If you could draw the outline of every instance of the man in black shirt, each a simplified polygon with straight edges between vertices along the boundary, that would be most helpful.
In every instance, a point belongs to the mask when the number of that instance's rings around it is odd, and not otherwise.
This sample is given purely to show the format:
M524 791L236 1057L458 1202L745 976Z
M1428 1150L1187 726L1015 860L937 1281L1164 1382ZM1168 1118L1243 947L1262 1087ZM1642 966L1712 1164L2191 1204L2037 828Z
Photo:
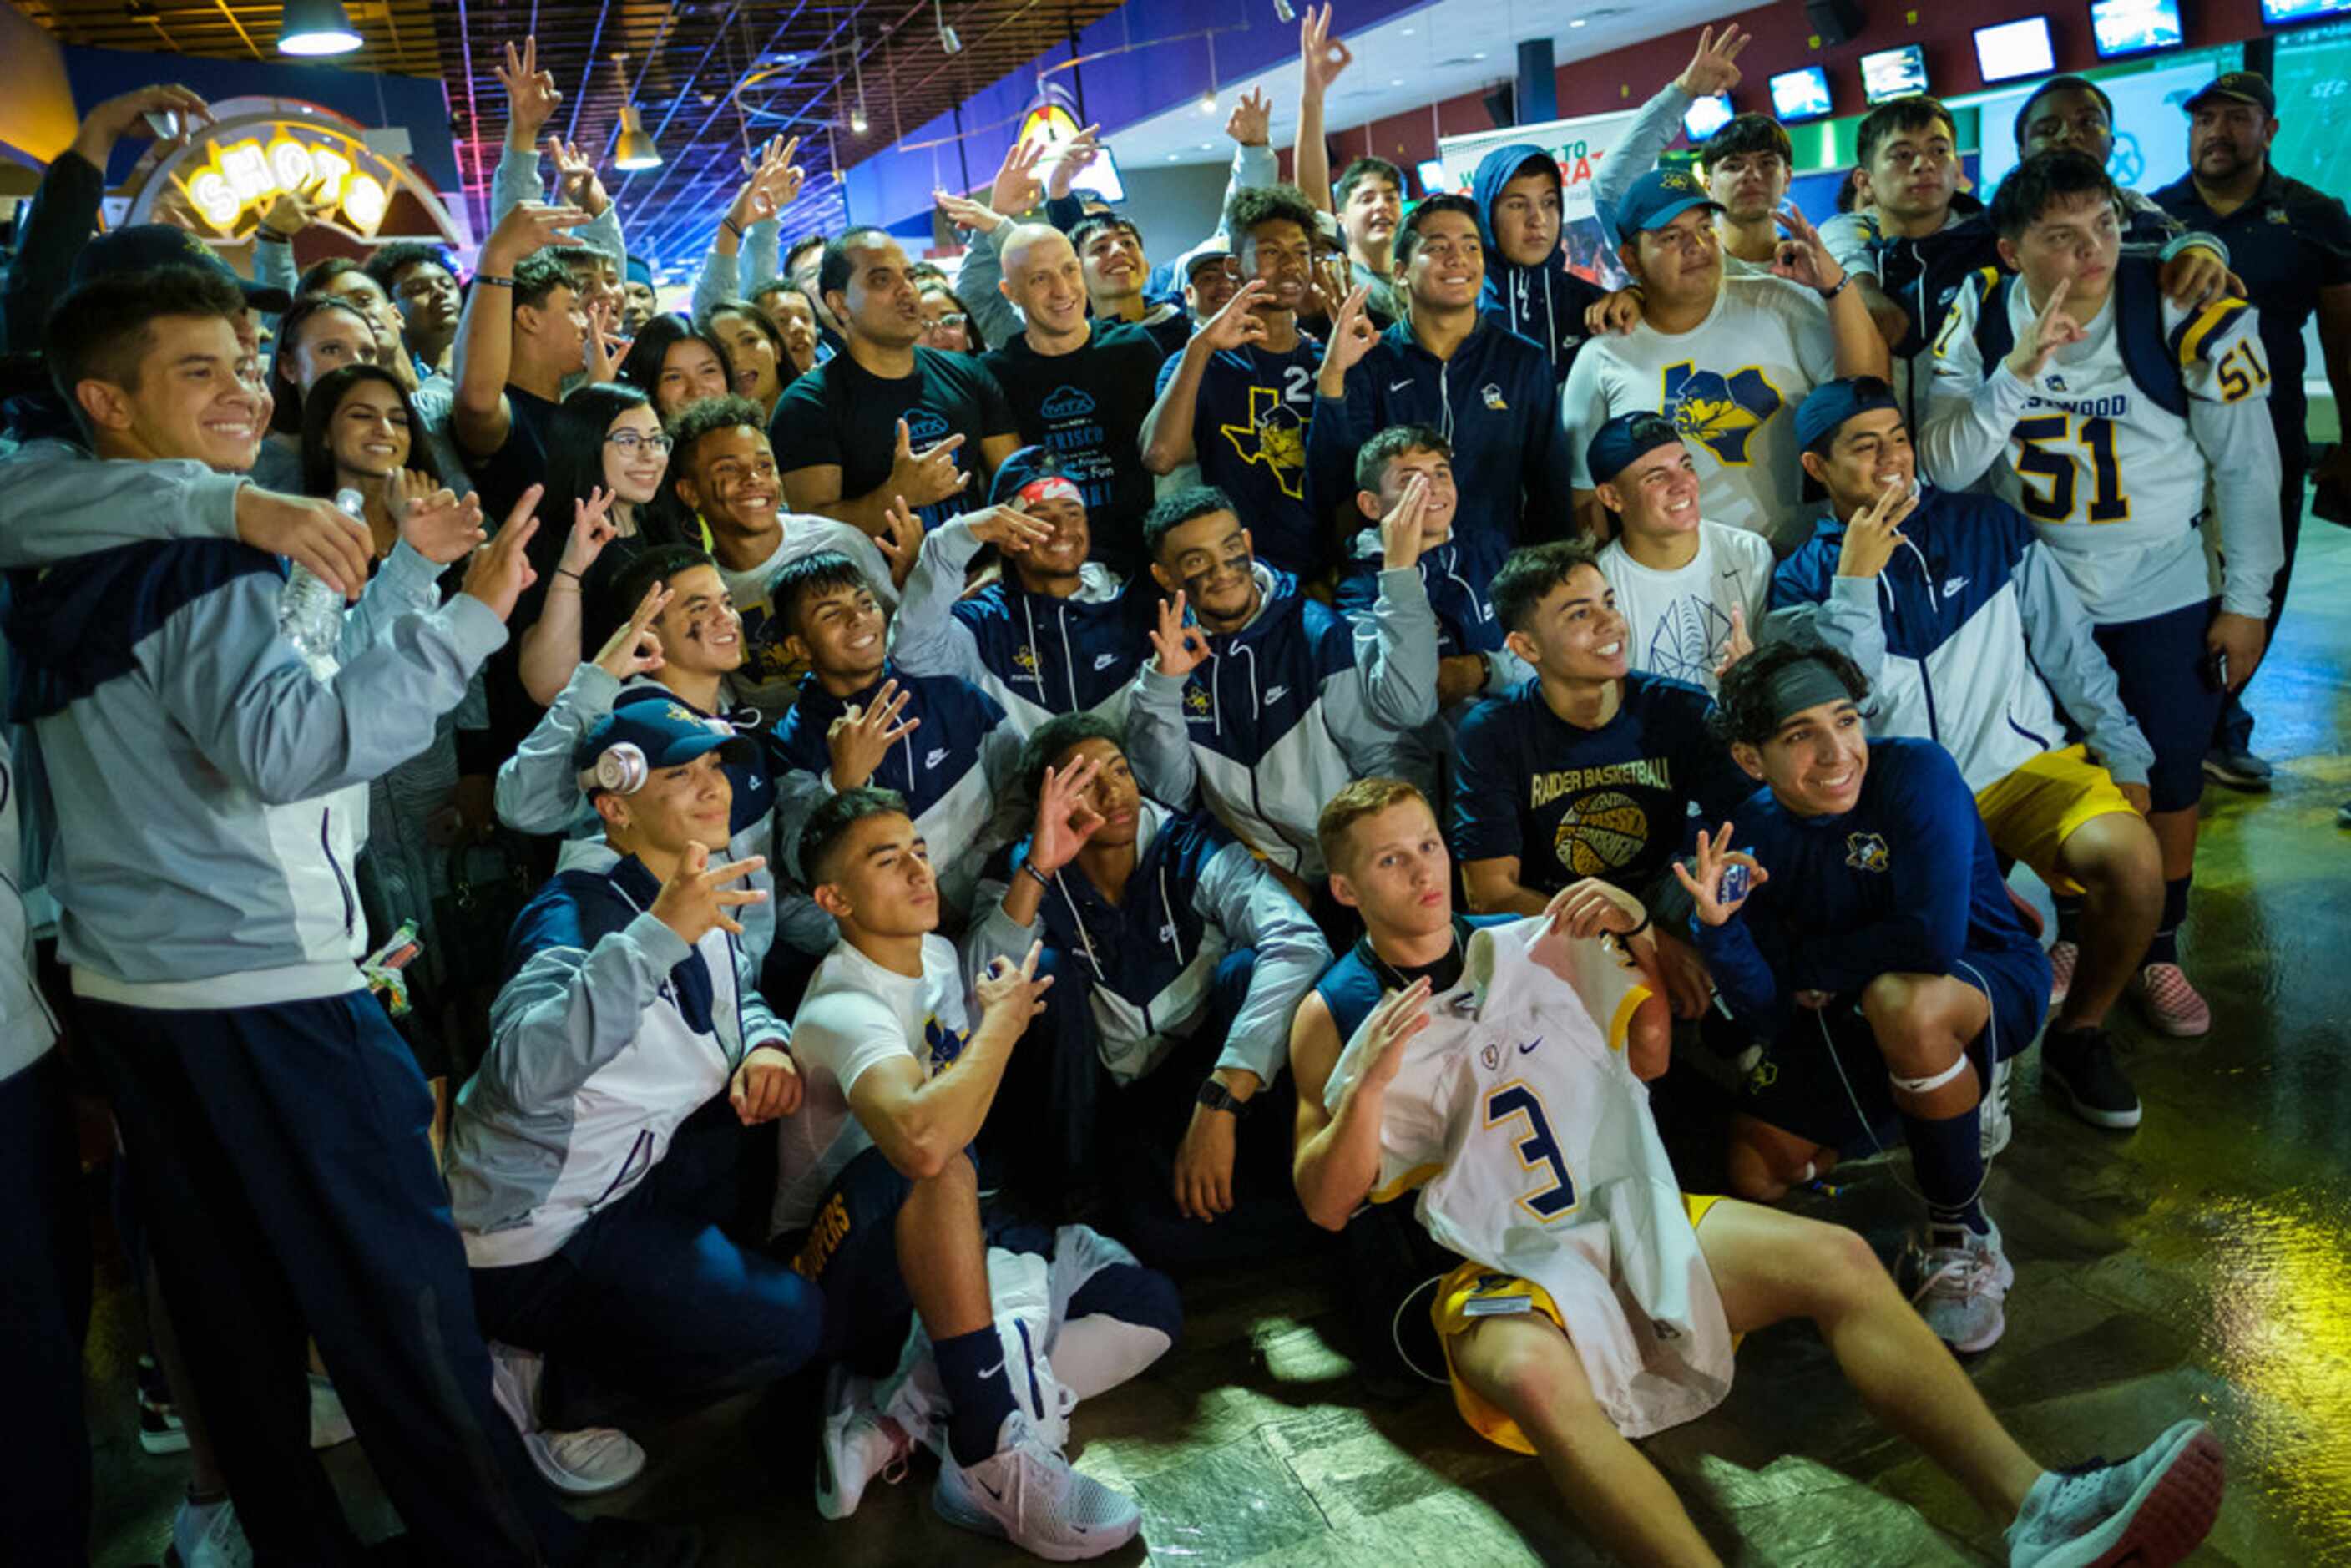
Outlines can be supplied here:
M963 512L987 493L988 475L1021 444L1011 412L995 379L976 358L917 346L925 323L906 256L898 243L882 229L862 226L828 243L818 274L819 295L846 332L843 351L793 382L779 400L770 421L770 435L789 510L849 521L879 539L888 533L886 512L902 497L929 529Z
M1141 461L1140 431L1154 402L1153 386L1164 356L1147 329L1118 322L1090 320L1085 267L1070 240L1048 225L1021 225L1003 242L1001 293L1021 310L1027 329L983 359L1009 402L1022 444L1042 446L1060 461L1067 476L1079 486L1092 530L1095 554L1123 575L1133 575L1142 559L1141 527L1155 497L1152 478Z
M2284 477L2281 508L2284 562L2273 582L2269 623L2273 632L2285 601L2301 524L2308 448L2304 327L2314 311L2326 377L2339 404L2351 392L2351 216L2341 200L2275 171L2269 150L2279 127L2273 91L2262 75L2231 71L2186 101L2190 124L2188 175L2154 193L2154 200L2188 228L2220 238L2259 317L2260 338L2269 361L2269 405ZM2271 766L2250 750L2253 719L2234 695L2227 702L2204 767L2208 778L2240 788L2266 789ZM2343 482L2351 465L2351 447L2340 446L2318 479Z

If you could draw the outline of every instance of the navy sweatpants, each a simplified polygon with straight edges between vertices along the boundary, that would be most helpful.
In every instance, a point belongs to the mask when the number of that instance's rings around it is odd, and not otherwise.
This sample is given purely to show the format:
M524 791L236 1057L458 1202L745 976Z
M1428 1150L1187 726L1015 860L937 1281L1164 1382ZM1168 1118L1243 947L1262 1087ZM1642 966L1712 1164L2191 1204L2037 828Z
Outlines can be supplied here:
M723 1092L680 1125L664 1157L622 1201L598 1213L552 1256L531 1263L474 1270L474 1290L480 1324L486 1337L543 1354L540 1417L552 1429L617 1424L631 1408L680 1411L789 1376L815 1355L822 1333L824 1301L817 1288L780 1260L738 1244L720 1228L737 1206L737 1165L747 1135L774 1143L772 1127L747 1134Z
M77 1568L87 1563L91 1493L90 1454L84 1416L82 1368L90 1287L89 1229L78 1195L79 1166L66 1066L55 1050L0 1083L0 1192L7 1195L11 1214L0 1231L0 1387L7 1390L12 1454L0 1468L0 1521L5 1521L7 1559L29 1568Z
M149 1239L189 1372L257 1564L325 1568L359 1561L359 1549L330 1482L310 1451L304 1338L315 1338L374 1471L417 1545L434 1561L494 1568L565 1559L578 1545L580 1527L555 1506L491 1395L489 1362L476 1322L467 1266L426 1135L434 1103L412 1054L370 995L340 997L233 1009L162 1011L80 999L81 1035L105 1081L149 1224Z

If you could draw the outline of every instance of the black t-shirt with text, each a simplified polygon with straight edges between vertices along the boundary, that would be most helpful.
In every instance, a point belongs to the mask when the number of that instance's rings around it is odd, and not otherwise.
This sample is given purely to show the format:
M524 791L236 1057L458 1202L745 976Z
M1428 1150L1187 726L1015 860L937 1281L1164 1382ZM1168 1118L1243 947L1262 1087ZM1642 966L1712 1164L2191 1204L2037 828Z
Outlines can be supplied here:
M1164 355L1147 329L1129 324L1096 324L1084 348L1052 357L1038 353L1022 335L987 354L984 361L1008 398L1023 444L1041 444L1055 455L1084 496L1094 558L1130 574L1141 559L1141 526L1154 501L1154 479L1142 464L1140 433L1155 400L1154 385Z
M960 469L975 476L958 495L919 510L926 530L986 502L981 444L987 437L1017 434L1016 424L1003 391L978 358L916 346L914 373L901 378L876 377L845 350L792 382L778 400L768 432L779 472L820 465L838 465L841 471L841 495L846 499L866 495L886 481L894 465L897 421L907 421L913 450L917 454L955 434L965 438L954 455Z

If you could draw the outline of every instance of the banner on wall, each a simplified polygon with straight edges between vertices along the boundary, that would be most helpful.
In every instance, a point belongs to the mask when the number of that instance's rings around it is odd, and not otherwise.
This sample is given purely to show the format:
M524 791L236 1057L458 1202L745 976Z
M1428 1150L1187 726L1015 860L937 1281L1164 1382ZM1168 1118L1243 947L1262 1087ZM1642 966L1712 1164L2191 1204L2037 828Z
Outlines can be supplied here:
M1486 154L1497 147L1530 141L1550 152L1560 166L1562 191L1562 245L1572 269L1594 281L1615 286L1624 279L1614 256L1614 238L1604 234L1594 213L1593 183L1604 159L1636 118L1636 110L1510 127L1468 135L1441 138L1437 146L1447 188L1468 194L1476 168Z

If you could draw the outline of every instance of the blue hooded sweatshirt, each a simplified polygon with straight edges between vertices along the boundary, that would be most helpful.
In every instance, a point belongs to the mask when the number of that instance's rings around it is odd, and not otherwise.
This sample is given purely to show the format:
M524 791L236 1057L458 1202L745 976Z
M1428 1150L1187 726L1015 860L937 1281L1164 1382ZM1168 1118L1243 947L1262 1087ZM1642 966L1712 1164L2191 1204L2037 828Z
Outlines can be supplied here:
M1575 351L1587 338L1584 319L1587 307L1604 298L1607 291L1571 272L1556 255L1539 267L1520 266L1505 259L1496 241L1491 212L1505 185L1531 162L1556 172L1556 161L1540 146L1524 142L1505 144L1488 152L1474 172L1472 187L1480 240L1485 248L1487 269L1481 301L1481 311L1546 350L1555 382L1564 382Z

